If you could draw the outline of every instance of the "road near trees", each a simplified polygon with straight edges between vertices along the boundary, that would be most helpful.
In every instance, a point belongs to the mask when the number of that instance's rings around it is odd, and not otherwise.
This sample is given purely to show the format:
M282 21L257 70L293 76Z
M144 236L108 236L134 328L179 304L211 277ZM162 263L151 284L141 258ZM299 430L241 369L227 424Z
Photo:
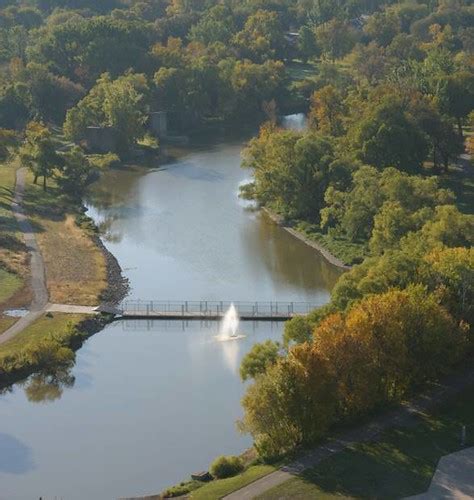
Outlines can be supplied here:
M30 284L33 295L33 299L28 314L20 319L0 336L0 344L6 342L15 336L40 317L44 312L48 303L48 294L46 286L45 271L44 262L38 245L36 239L34 229L28 219L22 206L24 196L25 184L26 168L19 168L16 173L16 179L15 192L12 204L12 211L17 221L30 255Z
M314 467L327 458L342 451L349 446L358 442L376 440L382 432L392 427L410 425L417 416L428 413L446 399L459 393L474 383L474 368L466 372L450 377L424 393L417 398L403 405L398 409L374 419L367 423L350 431L336 435L297 460L266 476L224 497L224 500L243 500L252 499L274 487L279 485L308 469Z

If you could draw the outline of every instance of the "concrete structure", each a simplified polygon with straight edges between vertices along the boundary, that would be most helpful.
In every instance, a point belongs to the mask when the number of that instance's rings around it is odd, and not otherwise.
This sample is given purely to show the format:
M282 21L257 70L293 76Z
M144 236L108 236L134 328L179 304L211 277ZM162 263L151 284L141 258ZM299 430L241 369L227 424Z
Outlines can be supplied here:
M293 317L307 314L316 308L322 306L320 304L301 302L238 302L232 303L227 301L155 301L127 300L114 310L117 319L174 319L220 320L225 317L226 312L233 304L240 320L263 321L285 321ZM98 311L103 311L99 306Z
M474 498L474 446L445 456L440 459L429 488L426 493L406 498L410 500L454 499L459 500L468 500Z
M157 112L153 112L149 114L149 127L152 133L159 138L163 138L167 136L168 132L168 120L166 111L159 111Z

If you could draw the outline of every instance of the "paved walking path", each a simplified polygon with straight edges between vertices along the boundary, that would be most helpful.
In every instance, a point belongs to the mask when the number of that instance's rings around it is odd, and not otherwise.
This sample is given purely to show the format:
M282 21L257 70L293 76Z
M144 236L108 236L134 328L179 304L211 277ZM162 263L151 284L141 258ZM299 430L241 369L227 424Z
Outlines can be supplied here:
M97 306L70 305L68 304L48 304L46 308L46 312L54 312L76 314L88 314L93 315L98 314Z
M264 477L224 497L225 500L246 500L251 499L288 480L308 469L317 465L326 458L343 450L347 447L359 442L375 440L381 432L392 427L411 424L416 416L428 412L449 396L457 393L474 383L474 368L461 374L447 378L444 382L390 413L381 415L370 422L359 427L331 438L324 444L317 447L299 459Z
M25 187L26 168L21 168L16 171L16 180L15 191L12 206L12 212L17 221L30 256L30 284L33 295L33 298L28 313L0 335L0 344L3 344L14 337L39 318L46 312L57 312L77 314L97 314L96 307L59 304L49 304L45 273L45 267L41 252L38 245L33 227L29 221L22 205Z
M474 498L474 446L442 457L439 462L429 488L425 493L415 496L407 497L407 500L453 499L460 500L468 500Z
M18 223L20 229L23 234L23 238L30 254L30 284L33 295L33 297L28 314L20 319L0 336L0 344L4 343L12 338L37 319L43 314L48 301L48 294L46 286L45 271L44 263L35 235L34 230L25 213L22 204L24 196L26 169L22 167L16 171L16 181L14 197L12 204L12 212Z

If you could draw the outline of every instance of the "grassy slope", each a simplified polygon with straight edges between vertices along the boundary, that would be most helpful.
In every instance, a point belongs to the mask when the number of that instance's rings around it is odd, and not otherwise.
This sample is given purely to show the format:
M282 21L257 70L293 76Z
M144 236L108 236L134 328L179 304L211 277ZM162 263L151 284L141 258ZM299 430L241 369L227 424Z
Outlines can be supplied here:
M94 305L98 303L100 293L106 286L106 263L104 255L92 240L89 229L78 227L75 222L75 217L59 199L59 195L54 185L51 185L45 193L41 186L32 184L32 177L28 175L25 203L28 212L37 231L37 237L45 263L47 284L51 302L87 305Z
M18 231L18 227L11 210L15 181L15 166L8 163L6 164L0 164L0 225L1 229L0 236L0 307L15 295L23 286L28 272L27 265L27 255Z
M326 460L306 473L300 478L294 478L258 497L260 500L279 499L298 499L319 498L323 499L342 498L398 498L418 494L427 490L440 457L459 450L461 425L467 425L468 445L474 445L474 387L471 388L445 405L433 414L419 420L416 425L409 428L396 428L383 433L379 441L375 442L356 444Z
M4 332L17 321L17 318L9 317L11 316L1 315L0 313L0 335Z
M17 353L22 349L34 344L48 334L53 333L57 336L61 337L61 335L66 333L70 324L78 324L84 317L84 315L74 314L58 314L53 314L53 317L43 316L12 339L0 345L0 362L6 356Z
M196 500L216 500L251 483L260 478L274 471L275 467L268 465L256 465L250 467L241 474L227 479L215 480L199 488L191 493L191 499Z
M9 272L4 269L0 268L0 304L5 302L11 297L22 287L23 283L22 279L16 274Z

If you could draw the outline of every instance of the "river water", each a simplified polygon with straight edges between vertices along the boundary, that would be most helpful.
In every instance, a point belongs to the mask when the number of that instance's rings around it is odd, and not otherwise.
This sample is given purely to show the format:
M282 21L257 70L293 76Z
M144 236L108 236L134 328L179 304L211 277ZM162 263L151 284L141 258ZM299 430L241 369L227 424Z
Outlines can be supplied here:
M154 493L206 467L219 454L238 454L251 445L251 438L239 434L234 424L241 415L240 399L245 388L238 378L239 361L255 342L281 338L282 324L241 322L239 332L247 336L235 342L215 342L219 326L214 322L178 322L122 321L111 324L88 341L78 353L74 369L58 378L33 377L0 398L0 499L105 499ZM162 300L307 301L323 304L340 273L314 251L265 218L238 197L238 188L251 174L239 167L242 141L220 140L202 142L178 153L176 160L155 168L131 167L107 172L95 186L88 200L89 212L102 229L104 242L120 263L130 281L132 298Z

